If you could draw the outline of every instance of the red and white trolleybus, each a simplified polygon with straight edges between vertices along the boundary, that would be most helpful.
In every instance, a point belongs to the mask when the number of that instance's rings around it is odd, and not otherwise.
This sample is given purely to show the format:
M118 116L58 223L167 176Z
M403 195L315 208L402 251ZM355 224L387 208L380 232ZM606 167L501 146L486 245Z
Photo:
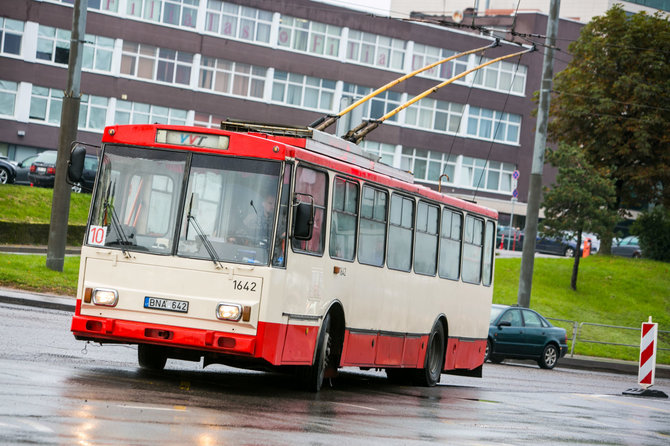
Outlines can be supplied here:
M297 372L308 388L316 391L342 367L383 368L390 378L407 380L422 385L435 385L443 372L480 376L484 361L492 292L496 212L413 183L412 175L372 160L355 144L312 128L298 129L224 122L221 129L163 125L122 125L105 128L86 237L82 249L76 308L70 328L78 340L137 344L140 366L160 370L170 358L254 368L276 367ZM83 147L74 147L71 164L75 168Z

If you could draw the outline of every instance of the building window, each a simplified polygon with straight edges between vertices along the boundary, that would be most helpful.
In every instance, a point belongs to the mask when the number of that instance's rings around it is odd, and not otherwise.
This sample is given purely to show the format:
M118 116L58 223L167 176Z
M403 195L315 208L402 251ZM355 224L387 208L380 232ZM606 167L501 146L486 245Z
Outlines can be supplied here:
M61 112L63 92L55 89L51 89L44 87L40 87L33 85L32 90L29 118L34 120L43 121L52 124L59 124Z
M272 22L272 12L225 2L218 0L208 0L206 17L205 30L219 34L227 37L270 44L270 33Z
M126 13L131 16L148 20L167 24L192 28L196 27L197 10L199 5L199 0L127 0L127 4Z
M127 101L117 101L116 107L115 120L116 124L148 124L153 123L177 125L185 125L187 115L187 111L177 109Z
M245 97L251 97L262 98L265 84L266 68L219 59L203 57L201 60L201 64L199 84L200 88L222 93Z
M38 31L38 36L36 58L39 59L61 64L68 64L71 35L70 31L61 29L40 25Z
M521 116L514 114L497 112L493 110L476 107L470 107L468 115L466 134L473 137L500 142L518 145L521 121Z
M362 64L397 70L402 70L404 66L404 61L406 49L406 42L402 40L354 30L350 30L348 37L346 58Z
M464 108L464 105L434 99L424 98L406 109L405 116L405 123L408 125L430 130L455 134L458 133Z
M89 0L87 5L89 10L97 10L113 12L118 12L118 6L119 0ZM61 0L62 3L70 4L70 5L74 4L74 0Z
M527 70L527 66L501 61L483 68L476 72L473 85L489 89L520 94L524 94ZM492 59L486 58L480 63L484 63Z
M457 52L450 50L442 49L426 45L415 43L413 48L412 59L412 70L416 70L443 59L453 56ZM420 74L423 76L439 79L449 79L467 70L468 62L467 56L464 58L457 58L441 64L426 71ZM459 80L460 82L466 82L463 80Z
M396 146L392 144L382 143L370 141L363 141L360 145L364 151L376 155L378 158L379 162L392 166L394 161Z
M205 113L195 112L194 121L194 125L203 127L212 128L221 128L221 122L225 120L225 117L219 117Z
M513 164L494 161L490 161L468 157L463 157L461 172L461 184L467 187L469 187L507 193L511 192L512 175L515 169Z
M277 45L308 53L333 57L338 57L342 30L343 29L339 27L288 16L282 16L279 29L278 40Z
M13 116L15 107L18 85L18 83L9 81L0 80L0 115L5 116Z
M336 82L331 80L321 79L314 77L280 71L275 71L273 84L272 99L274 102L283 103L289 105L299 106L322 111L332 111Z
M190 81L191 69L193 54L186 52L154 47L154 46L129 42L124 42L123 47L121 69L120 73L140 78L175 84L189 85Z
M112 58L114 47L114 39L98 36L86 35L85 39L86 41L83 52L83 60L82 65L85 69L109 72L111 71Z
M413 172L415 179L435 184L439 183L441 175L446 174L448 177L441 179L443 184L454 184L455 173L458 156L435 151L431 151L424 149L419 149L403 147L402 152L400 169Z
M0 17L0 49L3 54L9 54L20 55L22 39L24 28L24 22Z
M103 97L87 95L83 95L80 102L78 126L81 129L85 129L101 131L104 129L108 104L108 99Z

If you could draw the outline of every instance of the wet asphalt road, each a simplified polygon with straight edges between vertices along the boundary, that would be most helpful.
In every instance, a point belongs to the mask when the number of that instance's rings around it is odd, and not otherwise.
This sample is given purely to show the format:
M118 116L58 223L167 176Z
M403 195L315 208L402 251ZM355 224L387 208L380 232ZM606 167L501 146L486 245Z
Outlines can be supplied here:
M69 312L0 304L0 444L111 445L267 445L321 444L325 445L454 444L474 445L507 444L581 444L670 445L670 400L621 396L621 392L637 385L633 376L564 369L542 370L532 363L486 365L482 379L443 375L439 387L425 388L391 385L382 372L345 369L331 387L318 394L304 393L292 379L284 375L240 370L217 365L202 369L200 364L169 360L166 371L159 374L143 372L137 366L134 346L88 344L74 340L69 331ZM668 393L670 380L657 380L657 387Z

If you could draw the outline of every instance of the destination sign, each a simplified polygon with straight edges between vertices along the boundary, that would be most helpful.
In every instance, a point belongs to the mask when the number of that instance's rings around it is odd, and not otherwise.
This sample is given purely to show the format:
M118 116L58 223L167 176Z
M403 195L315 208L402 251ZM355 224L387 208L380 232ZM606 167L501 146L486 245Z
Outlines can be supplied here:
M177 145L199 147L221 150L228 150L229 137L224 135L215 135L204 133L186 132L162 129L158 129L156 133L156 142L159 143Z

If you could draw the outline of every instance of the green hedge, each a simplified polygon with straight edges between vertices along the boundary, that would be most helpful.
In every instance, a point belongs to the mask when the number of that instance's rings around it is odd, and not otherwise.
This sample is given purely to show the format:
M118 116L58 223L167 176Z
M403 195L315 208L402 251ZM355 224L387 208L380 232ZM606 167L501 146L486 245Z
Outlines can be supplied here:
M0 221L0 244L23 245L48 245L49 224L31 224ZM67 246L81 246L84 238L86 227L77 225L69 225L67 235Z

